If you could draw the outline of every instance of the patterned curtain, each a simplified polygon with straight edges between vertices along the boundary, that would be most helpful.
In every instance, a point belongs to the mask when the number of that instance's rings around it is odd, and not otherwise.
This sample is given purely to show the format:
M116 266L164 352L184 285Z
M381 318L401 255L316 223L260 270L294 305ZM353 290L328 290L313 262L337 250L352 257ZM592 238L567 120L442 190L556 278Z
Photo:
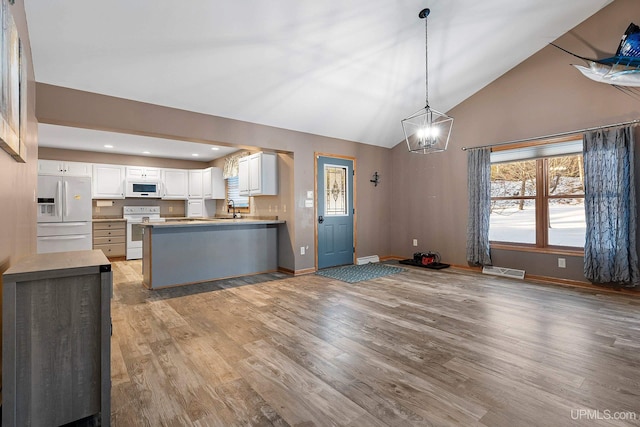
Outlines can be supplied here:
M633 129L629 127L597 131L586 134L584 138L584 173L586 228L586 239L584 251L584 273L586 278L595 283L618 283L633 287L640 286L640 278L636 245L636 210L634 168L634 146Z
M227 179L229 178L238 176L238 162L240 158L248 156L251 153L246 152L232 155L226 158L223 170L223 179Z
M467 237L467 261L472 264L477 265L491 265L489 238L490 210L491 202L491 186L490 177L491 173L490 148L468 149L468 185L469 203Z

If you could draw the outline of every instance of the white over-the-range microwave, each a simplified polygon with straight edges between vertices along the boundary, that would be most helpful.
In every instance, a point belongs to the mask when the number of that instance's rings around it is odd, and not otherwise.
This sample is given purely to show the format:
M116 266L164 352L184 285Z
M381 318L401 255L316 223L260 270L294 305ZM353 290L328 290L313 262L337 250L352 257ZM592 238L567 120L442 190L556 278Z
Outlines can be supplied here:
M126 182L126 187L125 196L128 197L155 198L161 198L161 186L160 182L156 181L140 181L130 180Z

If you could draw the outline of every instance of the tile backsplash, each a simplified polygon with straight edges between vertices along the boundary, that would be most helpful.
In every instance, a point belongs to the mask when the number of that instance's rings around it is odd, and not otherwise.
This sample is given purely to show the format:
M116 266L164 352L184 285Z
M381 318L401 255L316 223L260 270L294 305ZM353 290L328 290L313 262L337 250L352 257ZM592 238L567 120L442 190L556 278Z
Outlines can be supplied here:
M183 200L170 200L150 199L128 198L124 199L110 200L113 206L97 206L97 200L92 200L92 212L94 218L123 218L123 206L160 206L161 214L162 217L186 217L186 202Z

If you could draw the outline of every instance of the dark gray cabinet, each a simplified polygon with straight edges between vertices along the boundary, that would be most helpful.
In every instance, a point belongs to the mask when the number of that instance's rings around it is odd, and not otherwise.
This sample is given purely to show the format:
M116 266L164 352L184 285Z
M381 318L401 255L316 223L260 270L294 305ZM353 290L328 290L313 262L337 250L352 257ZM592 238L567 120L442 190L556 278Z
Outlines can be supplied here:
M57 426L92 416L104 426L110 425L110 342L111 329L110 302L112 292L112 278L111 265L101 250L93 250L32 255L21 260L7 270L3 276L2 313L3 326L2 401L2 426Z

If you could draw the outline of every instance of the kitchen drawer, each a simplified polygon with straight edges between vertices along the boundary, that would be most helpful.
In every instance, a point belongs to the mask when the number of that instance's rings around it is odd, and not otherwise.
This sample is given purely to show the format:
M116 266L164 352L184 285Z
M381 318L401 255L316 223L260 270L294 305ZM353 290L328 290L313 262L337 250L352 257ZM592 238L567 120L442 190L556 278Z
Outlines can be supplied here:
M124 229L105 229L107 230L99 229L94 229L93 233L94 237L106 237L123 236L123 238L126 234L126 230Z
M93 225L93 229L96 230L121 229L125 230L126 226L126 222L124 221L115 221L111 222L94 222Z
M125 242L125 236L123 235L121 236L99 237L94 237L93 241L94 245L113 244L118 244L116 243L124 244Z
M123 243L118 243L114 244L94 244L94 249L98 250L102 250L104 254L108 257L121 257L125 256L126 252L126 245Z
M37 237L69 235L87 235L91 236L91 222L61 222L57 223L37 223Z

